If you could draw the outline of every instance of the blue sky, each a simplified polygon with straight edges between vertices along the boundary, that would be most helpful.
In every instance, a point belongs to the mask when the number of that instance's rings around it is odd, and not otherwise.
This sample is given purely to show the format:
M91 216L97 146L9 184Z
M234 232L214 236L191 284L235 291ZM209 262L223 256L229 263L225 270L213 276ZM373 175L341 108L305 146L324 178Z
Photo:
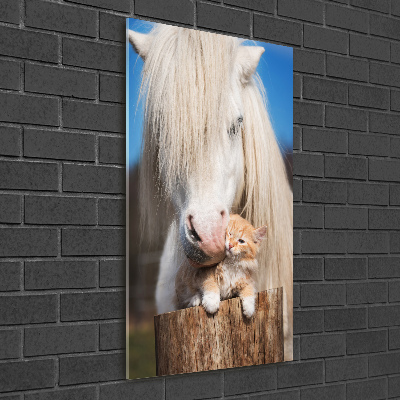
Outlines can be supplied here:
M262 56L257 71L264 84L268 98L270 117L277 139L281 146L291 150L293 145L293 48L257 41L246 41L244 45L255 45L264 47L265 51ZM128 136L127 140L129 165L132 166L137 163L140 157L140 152L142 128L143 105L141 101L138 105L138 100L143 62L128 42L126 55L127 63L127 128ZM127 20L127 28L143 33L147 33L153 28L153 23L132 18Z

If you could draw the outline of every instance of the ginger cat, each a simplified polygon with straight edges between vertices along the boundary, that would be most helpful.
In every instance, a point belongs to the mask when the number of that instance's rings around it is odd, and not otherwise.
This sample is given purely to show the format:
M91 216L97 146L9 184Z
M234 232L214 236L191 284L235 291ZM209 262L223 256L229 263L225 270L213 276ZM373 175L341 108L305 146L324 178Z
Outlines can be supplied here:
M213 314L217 312L220 305L220 301L237 296L241 298L243 313L249 319L255 312L255 298L256 290L255 281L258 265L256 257L261 243L266 235L266 226L255 228L247 221L235 213L230 218L226 233L225 252L227 257L216 266L198 268L191 266L188 262L181 265L177 274L175 283L178 304L178 308L186 308L202 304L207 312Z

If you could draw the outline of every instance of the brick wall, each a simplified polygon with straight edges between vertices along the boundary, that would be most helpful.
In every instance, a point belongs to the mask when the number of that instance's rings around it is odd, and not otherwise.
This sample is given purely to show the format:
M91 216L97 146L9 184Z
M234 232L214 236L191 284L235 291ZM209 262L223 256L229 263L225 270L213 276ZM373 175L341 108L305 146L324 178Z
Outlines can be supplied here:
M9 400L210 399L295 400L400 398L400 136L400 2L396 0L226 0L222 1L160 0L0 0L0 232L0 398ZM294 97L295 303L294 326L295 362L125 383L124 324L124 229L125 63L124 32L126 16L137 16L294 46Z

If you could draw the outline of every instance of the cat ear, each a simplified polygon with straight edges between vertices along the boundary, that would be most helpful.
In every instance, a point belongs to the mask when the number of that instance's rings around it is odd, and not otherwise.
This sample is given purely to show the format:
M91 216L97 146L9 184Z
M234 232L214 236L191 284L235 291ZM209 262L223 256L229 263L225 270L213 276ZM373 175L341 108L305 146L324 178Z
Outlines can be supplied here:
M129 41L132 45L137 54L139 54L142 59L145 60L146 56L147 56L152 43L152 36L149 34L144 34L131 30L129 30Z
M255 243L261 242L265 237L267 232L267 226L265 225L255 230L253 234L253 238Z
M256 70L256 69L261 57L265 50L262 46L239 46L236 58L236 64L238 71L240 80L243 85L246 85Z

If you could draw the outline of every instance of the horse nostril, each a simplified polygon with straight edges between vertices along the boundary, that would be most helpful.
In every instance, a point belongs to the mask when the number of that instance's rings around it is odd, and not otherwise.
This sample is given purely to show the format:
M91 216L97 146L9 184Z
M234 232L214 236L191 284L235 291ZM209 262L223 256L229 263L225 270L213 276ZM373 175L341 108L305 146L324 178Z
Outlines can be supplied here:
M201 242L201 238L200 237L196 231L193 225L192 219L193 219L192 215L189 215L187 219L188 224L188 228L190 236L191 236L194 241Z

